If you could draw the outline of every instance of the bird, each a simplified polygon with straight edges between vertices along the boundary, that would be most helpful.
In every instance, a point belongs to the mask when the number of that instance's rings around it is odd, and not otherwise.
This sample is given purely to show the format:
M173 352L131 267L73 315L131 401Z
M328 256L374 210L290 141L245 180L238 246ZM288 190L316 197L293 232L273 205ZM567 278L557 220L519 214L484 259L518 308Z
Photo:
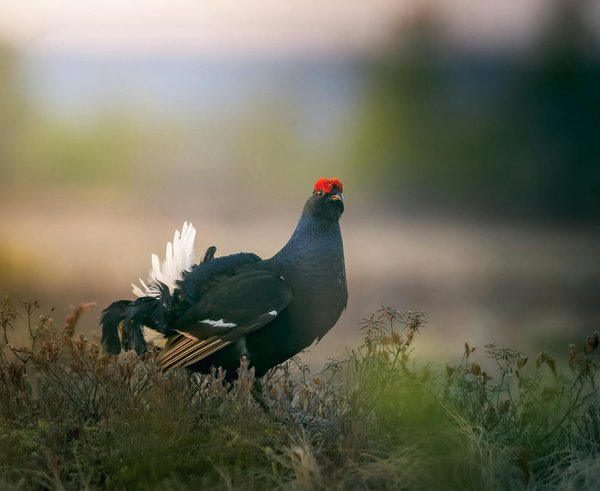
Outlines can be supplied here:
M160 350L155 362L164 370L182 367L195 372L209 373L212 369L223 368L229 381L234 378L243 356L254 369L256 377L262 377L272 368L283 363L323 337L336 323L347 305L348 298L343 243L339 222L344 209L343 184L338 178L319 178L306 202L291 238L272 258L264 259L253 253L241 252L217 258L215 245L208 248L201 261L194 263L194 243L196 232L191 223L185 222L181 232L176 231L172 242L167 244L165 261L161 262L156 254L152 254L152 269L148 279L132 287L137 300L116 300L101 313L102 346L110 355L133 349L139 354L146 353L150 342Z

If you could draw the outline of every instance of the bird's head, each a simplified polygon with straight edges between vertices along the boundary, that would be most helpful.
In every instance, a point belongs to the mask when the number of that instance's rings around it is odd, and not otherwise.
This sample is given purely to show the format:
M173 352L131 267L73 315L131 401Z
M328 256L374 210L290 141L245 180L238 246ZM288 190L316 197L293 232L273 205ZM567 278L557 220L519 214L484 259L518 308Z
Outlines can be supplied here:
M343 186L340 180L336 178L321 178L316 181L312 195L307 202L307 206L314 215L322 219L331 220L338 220L344 210L344 205Z

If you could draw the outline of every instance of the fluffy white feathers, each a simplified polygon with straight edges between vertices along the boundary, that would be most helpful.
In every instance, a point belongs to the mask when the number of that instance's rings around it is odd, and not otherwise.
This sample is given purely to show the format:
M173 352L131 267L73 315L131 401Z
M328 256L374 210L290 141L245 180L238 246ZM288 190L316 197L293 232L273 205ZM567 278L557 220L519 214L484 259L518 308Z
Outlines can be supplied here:
M157 255L153 253L151 258L152 264L152 268L150 273L146 282L140 278L141 289L138 285L132 284L134 294L139 297L146 296L158 297L159 292L152 288L152 283L159 281L165 284L172 293L174 290L176 281L181 279L183 271L189 271L194 263L194 244L196 233L195 229L191 223L184 222L181 233L177 229L175 232L173 242L168 242L166 247L165 260L161 263Z

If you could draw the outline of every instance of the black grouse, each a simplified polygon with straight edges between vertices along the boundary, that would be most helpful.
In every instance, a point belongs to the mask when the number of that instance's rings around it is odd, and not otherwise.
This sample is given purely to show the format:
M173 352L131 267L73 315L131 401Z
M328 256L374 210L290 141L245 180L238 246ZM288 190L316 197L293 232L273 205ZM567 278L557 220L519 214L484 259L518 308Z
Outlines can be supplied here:
M234 376L242 356L247 356L258 378L271 368L287 360L322 337L333 327L347 305L347 290L342 238L338 221L344 210L343 186L339 179L320 178L315 184L313 193L307 200L296 228L287 244L272 258L264 260L252 253L241 253L215 258L216 247L210 247L200 263L192 265L193 243L196 232L190 224L185 223L181 234L175 233L173 244L168 243L165 261L161 264L156 255L152 257L153 268L149 282L140 281L143 288L133 287L139 299L116 301L102 312L102 343L106 351L113 354L132 349L141 354L147 350L147 340L162 348L157 360L160 367L167 369L180 366L195 371L207 372L213 367L223 367L230 379Z

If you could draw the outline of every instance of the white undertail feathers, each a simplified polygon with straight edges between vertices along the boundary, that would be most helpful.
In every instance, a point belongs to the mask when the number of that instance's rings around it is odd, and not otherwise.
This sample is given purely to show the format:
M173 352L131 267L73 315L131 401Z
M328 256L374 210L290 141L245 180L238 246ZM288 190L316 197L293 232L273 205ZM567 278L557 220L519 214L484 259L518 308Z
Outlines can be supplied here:
M155 297L159 296L159 292L152 285L158 282L165 284L173 294L177 281L181 279L183 271L189 271L195 262L194 245L196 231L191 223L184 222L181 233L177 230L175 231L173 241L167 243L164 261L161 263L157 255L153 253L151 258L152 268L147 280L139 279L141 287L132 283L133 292L137 297L150 296Z

